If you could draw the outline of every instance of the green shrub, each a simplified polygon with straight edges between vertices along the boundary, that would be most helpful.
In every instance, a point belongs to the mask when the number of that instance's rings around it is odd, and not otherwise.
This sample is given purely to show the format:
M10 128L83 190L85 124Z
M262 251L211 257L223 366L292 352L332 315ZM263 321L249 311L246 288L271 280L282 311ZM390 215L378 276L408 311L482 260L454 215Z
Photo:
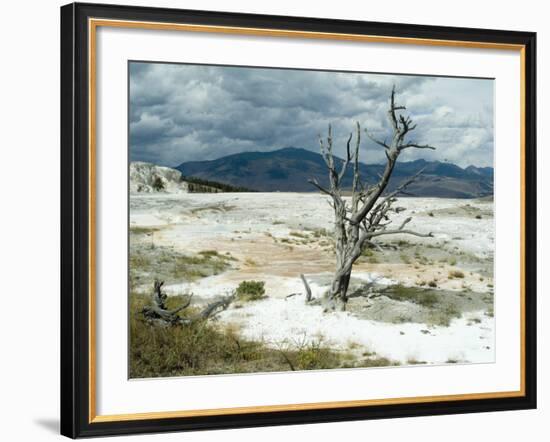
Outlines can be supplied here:
M235 293L236 293L238 299L242 301L253 301L260 300L265 298L265 283L262 281L257 281L251 280L249 281L242 281L237 288Z

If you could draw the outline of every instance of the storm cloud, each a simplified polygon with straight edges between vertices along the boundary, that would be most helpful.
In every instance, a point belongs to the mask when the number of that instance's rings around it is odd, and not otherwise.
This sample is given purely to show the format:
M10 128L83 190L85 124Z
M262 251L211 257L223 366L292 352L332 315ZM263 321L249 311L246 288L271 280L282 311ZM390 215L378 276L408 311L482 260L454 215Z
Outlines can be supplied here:
M407 149L402 156L403 160L423 159L447 161L460 165L493 166L493 80L476 79L277 69L131 62L129 70L130 90L130 160L174 166L187 161L213 159L244 151L268 151L288 147L299 147L318 152L318 135L326 136L327 125L332 123L336 154L343 155L346 140L358 121L381 140L391 135L387 113L391 88L395 83L398 103L407 106L407 112L418 126L409 139L419 143L428 143L438 148L434 151ZM367 164L384 162L383 150L363 135L360 159Z

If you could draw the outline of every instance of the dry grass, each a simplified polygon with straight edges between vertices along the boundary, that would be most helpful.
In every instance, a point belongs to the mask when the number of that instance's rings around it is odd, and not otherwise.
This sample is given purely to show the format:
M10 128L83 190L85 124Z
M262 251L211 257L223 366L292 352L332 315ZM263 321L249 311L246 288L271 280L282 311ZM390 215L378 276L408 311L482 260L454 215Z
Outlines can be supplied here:
M131 243L129 260L130 268L130 278L131 286L135 287L144 284L150 284L155 278L166 281L168 283L187 281L193 281L197 279L221 273L231 267L232 263L235 259L231 255L221 254L212 250L207 250L195 255L187 255L168 247L151 245L140 243Z
M135 226L131 226L130 228L130 232L131 234L140 235L149 235L160 230L159 228L155 227Z
M213 322L198 321L188 326L175 326L161 327L150 324L144 320L139 312L149 301L148 297L132 292L130 302L130 378L166 377L175 376L262 372L306 370L396 365L396 363L384 358L371 357L363 360L354 360L349 354L332 350L324 345L321 340L306 342L284 348L271 348L263 342L244 339L239 336L238 329L229 325L224 327ZM170 297L168 300L170 309L183 302L183 297Z

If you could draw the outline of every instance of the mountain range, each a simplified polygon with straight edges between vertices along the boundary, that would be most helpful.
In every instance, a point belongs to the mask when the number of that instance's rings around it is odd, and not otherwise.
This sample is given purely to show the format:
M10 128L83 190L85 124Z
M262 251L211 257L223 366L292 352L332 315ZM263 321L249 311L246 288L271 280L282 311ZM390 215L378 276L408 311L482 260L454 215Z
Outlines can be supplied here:
M215 160L184 162L175 167L183 176L194 177L266 192L282 191L311 192L318 190L307 180L316 178L322 186L328 186L328 172L324 160L320 154L302 148L289 147L269 152L244 152L226 156ZM472 198L490 196L493 192L493 168L471 166L463 168L451 163L418 159L414 161L398 161L388 186L388 192L423 168L422 174L407 189L407 193L415 196L457 198ZM364 183L371 184L376 183L384 169L384 164L368 164L360 163L361 178ZM343 189L352 187L352 168L350 164L342 182ZM344 161L335 157L336 162L340 164Z

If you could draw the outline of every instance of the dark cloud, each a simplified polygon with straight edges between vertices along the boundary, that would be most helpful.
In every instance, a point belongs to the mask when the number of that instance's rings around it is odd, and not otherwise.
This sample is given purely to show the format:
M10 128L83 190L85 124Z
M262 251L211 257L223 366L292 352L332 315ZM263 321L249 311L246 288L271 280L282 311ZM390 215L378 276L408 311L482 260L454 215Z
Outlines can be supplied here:
M471 164L485 166L493 164L493 82L489 80L441 78L432 77L251 68L132 62L130 66L130 159L174 166L185 161L211 159L243 151L267 151L289 146L318 150L317 134L325 134L329 123L333 125L336 152L342 155L345 142L356 121L382 139L389 134L386 110L392 85L396 85L399 103L407 106L407 110L418 125L413 134L417 143L429 143L439 148L434 152L409 150L404 153L404 159L426 158L452 161L463 166ZM381 162L385 158L380 148L364 137L361 156L363 162Z

